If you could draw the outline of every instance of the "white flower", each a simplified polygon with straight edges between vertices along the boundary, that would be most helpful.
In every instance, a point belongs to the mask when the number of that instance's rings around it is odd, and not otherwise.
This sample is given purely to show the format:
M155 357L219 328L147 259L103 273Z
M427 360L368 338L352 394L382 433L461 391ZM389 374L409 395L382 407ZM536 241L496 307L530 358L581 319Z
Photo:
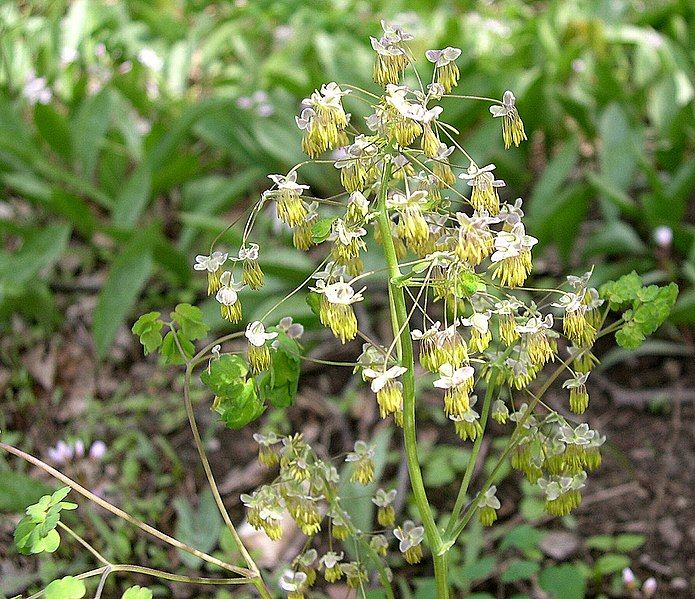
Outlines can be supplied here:
M163 68L163 60L152 48L146 47L140 50L137 55L137 58L140 63L152 70L158 72Z
M318 293L323 293L328 301L333 304L344 305L349 305L363 300L364 298L362 294L366 287L356 293L350 283L345 282L341 277L340 281L328 285L322 280L317 281L317 286L309 289Z
M412 339L417 341L420 340L433 337L439 334L441 324L438 320L434 324L423 332L418 329L412 329L411 334Z
M397 494L397 490L393 489L387 492L382 489L378 489L372 499L372 502L379 507L384 508L390 506L393 502Z
M427 191L424 190L412 191L408 196L400 192L394 192L386 201L387 207L398 211L403 211L410 207L417 206L422 206L427 203Z
M347 273L345 265L337 265L334 261L330 261L325 264L324 270L317 271L310 277L319 281L325 281L332 278L343 279Z
M471 317L461 319L461 323L462 325L471 327L478 331L482 335L487 334L489 329L489 323L491 316L491 312L487 311L485 312L479 312L473 313Z
M590 373L577 373L574 377L563 382L562 388L569 388L569 389L581 387L585 385L587 380Z
M499 117L506 116L513 113L516 110L515 105L515 101L516 99L514 95L511 91L506 90L503 95L502 105L494 105L489 108L491 114L495 117Z
M274 174L268 176L277 186L279 190L287 190L301 195L303 191L309 189L309 185L304 185L296 183L297 175L296 170L292 170L287 176Z
M506 185L504 181L494 179L492 172L496 167L494 164L489 164L483 167L478 167L476 163L471 161L466 173L462 173L458 176L463 180L466 180L468 185L472 187L483 185L490 185L493 187L503 187Z
M359 461L363 459L373 459L375 452L374 447L369 445L363 441L359 440L354 443L354 451L347 454L345 461L348 462L355 462Z
M331 569L335 567L339 562L343 560L344 554L343 552L337 553L329 551L320 558L319 563L322 566L327 569Z
M297 592L305 585L307 578L307 574L301 571L294 571L290 569L285 570L280 579L279 584L282 589L289 592Z
M245 245L240 248L238 253L238 257L233 257L229 260L236 261L252 260L253 261L258 260L259 254L259 248L258 244L252 243L248 245L248 249Z
M302 131L310 129L313 121L316 116L316 112L311 108L307 107L302 110L299 116L295 116L295 120L298 127Z
M400 541L399 545L399 549L403 554L409 549L418 545L421 543L424 537L424 526L416 526L413 521L408 520L404 522L402 527L396 528L393 532L395 537Z
M254 321L248 325L245 332L245 336L248 340L250 344L256 347L262 347L266 341L276 338L279 334L275 332L266 333L263 323L259 321Z
M461 49L449 46L441 50L427 50L425 53L427 59L437 67L442 67L456 60L461 54Z
M302 102L302 104L310 107L315 106L327 107L342 110L341 103L342 96L349 94L352 90L342 90L336 82L331 82L321 86L320 91L315 89L310 98L305 98Z
M224 263L228 258L228 253L224 253L217 251L208 256L202 255L196 256L193 268L200 271L205 270L212 273L217 271Z
M242 283L236 283L231 272L225 271L220 278L221 287L216 295L216 300L221 304L227 306L232 306L238 301L238 292L246 286Z
M343 219L337 218L332 225L332 232L328 239L328 240L333 241L337 239L342 245L349 245L354 240L358 240L366 235L367 231L363 227L355 226L347 227Z
M478 501L478 507L489 507L498 510L501 506L499 499L496 496L497 487L493 484Z
M433 383L434 387L444 389L451 389L463 384L474 376L475 371L472 367L466 366L456 369L450 364L447 363L442 365L439 369L440 378Z
M516 330L520 333L536 334L542 331L552 329L554 321L552 314L547 314L544 318L540 317L529 317L525 325L517 325Z
M28 73L25 84L22 90L22 96L27 99L29 103L33 105L37 103L42 104L49 104L52 98L52 90L48 87L46 78L42 77L38 77L33 73Z
M304 326L300 323L294 323L292 317L283 317L278 324L278 328L284 331L287 335L289 337L293 339L298 339L303 335L304 331Z
M518 256L524 251L530 250L539 241L536 238L525 234L525 229L522 223L520 222L515 225L511 231L503 231L499 232L495 239L495 251L490 258L492 262L498 262L507 258L512 258Z
M386 370L381 372L370 368L364 369L363 373L366 378L372 380L370 385L372 392L376 393L385 387L389 380L393 380L399 377L408 370L407 368L400 366L394 366Z

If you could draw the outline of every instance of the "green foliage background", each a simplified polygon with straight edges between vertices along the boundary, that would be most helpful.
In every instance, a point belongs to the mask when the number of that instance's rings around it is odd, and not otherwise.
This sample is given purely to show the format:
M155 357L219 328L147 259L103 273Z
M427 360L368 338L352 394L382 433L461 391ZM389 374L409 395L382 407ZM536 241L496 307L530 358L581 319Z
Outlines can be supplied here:
M0 187L4 209L0 218L0 319L18 310L50 329L61 322L52 291L71 282L76 273L100 273L92 330L97 354L105 357L121 324L131 321L139 298L165 295L191 302L203 282L191 280L190 262L266 185L265 174L284 171L302 159L294 120L302 99L323 82L334 80L369 87L372 55L368 35L378 35L380 18L400 20L416 35L414 53L449 44L462 47L460 93L500 97L506 88L515 91L531 142L504 154L497 123L480 103L450 100L444 111L448 121L459 129L464 146L482 160L495 162L510 191L525 198L529 230L541 240L550 274L598 262L597 283L636 270L650 283L678 281L683 290L671 319L675 324L695 321L695 228L692 223L695 182L694 139L695 8L688 0L659 2L553 1L540 3L503 0L496 3L353 0L305 2L128 1L112 3L78 0L71 2L4 3L0 9ZM305 256L284 248L267 223L261 226L274 250L263 252L270 280L259 302L259 312L281 288L300 281L310 265ZM319 168L305 172L317 195L333 193L335 180ZM47 103L30 101L32 78L42 77L52 93ZM654 231L664 225L673 232L673 245L663 250L654 243ZM232 229L220 241L232 245L239 237ZM362 118L363 107L353 102L354 118ZM295 315L308 316L305 306L296 306ZM258 114L270 105L273 115Z

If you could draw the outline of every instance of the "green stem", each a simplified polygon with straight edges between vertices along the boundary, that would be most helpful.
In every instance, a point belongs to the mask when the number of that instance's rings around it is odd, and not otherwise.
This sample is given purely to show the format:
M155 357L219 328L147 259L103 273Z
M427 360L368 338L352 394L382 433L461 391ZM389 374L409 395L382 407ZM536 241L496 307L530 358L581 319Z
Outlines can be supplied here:
M444 534L444 538L448 538L463 508L468 489L473 476L485 431L493 395L495 390L497 379L497 371L493 369L488 383L480 418L481 432L476 438L452 512L450 516L449 522Z
M257 579L254 583L263 598L270 598L270 594L263 582L258 568L239 535L227 511L215 480L196 421L190 396L190 386L193 367L193 361L190 361L186 367L184 383L184 400L185 408L196 447L205 472L208 483L219 511L239 550L246 563L248 568L253 574L253 578Z
M386 198L392 171L392 162L386 161L378 194L378 220L380 235L389 272L388 286L392 304L391 317L394 329L398 334L401 351L401 365L407 369L402 377L403 389L403 432L407 464L413 496L425 529L426 538L433 555L437 591L439 599L447 599L449 595L447 576L447 558L446 551L442 551L442 541L427 498L418 458L415 413L415 384L413 347L404 292L395 282L401 275L395 248L392 237L389 214L386 205Z

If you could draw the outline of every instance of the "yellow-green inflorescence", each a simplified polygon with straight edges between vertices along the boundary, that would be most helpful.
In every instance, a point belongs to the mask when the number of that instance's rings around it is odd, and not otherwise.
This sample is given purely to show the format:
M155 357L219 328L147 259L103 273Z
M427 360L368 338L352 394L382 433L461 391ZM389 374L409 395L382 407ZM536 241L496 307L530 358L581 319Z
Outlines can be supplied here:
M413 341L420 366L443 398L441 408L449 425L462 441L479 444L490 417L502 426L515 426L510 462L545 493L547 511L564 515L579 504L587 472L600 466L603 437L585 425L576 426L552 410L539 407L534 382L550 363L562 363L570 411L580 415L588 408L588 377L597 361L591 350L603 322L601 302L587 275L569 277L560 289L540 290L527 286L537 239L525 231L523 201L509 194L502 167L475 162L452 134L444 107L458 97L450 94L459 82L459 48L427 51L432 76L403 77L417 65L408 43L413 37L398 27L382 22L383 35L371 39L375 54L373 77L380 89L370 91L329 81L306 99L296 122L303 135L302 147L311 159L332 163L343 189L323 199L311 192L303 162L283 174L269 175L272 184L252 211L236 256L217 251L196 258L195 268L208 274L208 293L216 298L224 319L235 324L242 321L241 291L258 289L265 283L257 245L247 242L255 224L273 216L278 235L291 234L294 247L319 256L321 244L327 244L319 265L302 286L310 290L308 301L321 323L351 352L358 336L367 341L354 369L373 392L380 417L409 426L403 393L412 393L412 368L404 358L404 340ZM319 459L301 435L284 437L269 434L257 436L260 464L280 470L274 481L243 497L250 525L276 540L282 536L289 518L308 536L326 533L336 543L359 534L340 501L337 468ZM358 587L366 578L364 562L342 563L343 553L331 551L319 558L311 553L295 563L282 583L298 597L308 591L320 570L329 583L341 580ZM246 358L253 377L273 376L277 332L256 321L246 326ZM508 91L489 108L493 117L501 118L504 147L518 146L526 137L514 94ZM394 289L406 289L407 323L392 323L392 339L383 346L373 343L366 316L376 325L384 305L393 314ZM359 440L347 456L349 481L362 486L372 483L376 475L373 446ZM404 559L411 564L422 560L424 528L409 521L394 529ZM494 524L499 506L495 487L486 487L471 505L483 525ZM390 252L389 291L367 299L366 286L386 286L384 264L365 258L374 241ZM393 491L374 494L379 527L394 528ZM371 107L365 119L352 119L345 105L354 101ZM364 541L378 556L387 553L388 540L372 536ZM241 263L241 274L227 268L228 261ZM476 404L476 389L485 400Z

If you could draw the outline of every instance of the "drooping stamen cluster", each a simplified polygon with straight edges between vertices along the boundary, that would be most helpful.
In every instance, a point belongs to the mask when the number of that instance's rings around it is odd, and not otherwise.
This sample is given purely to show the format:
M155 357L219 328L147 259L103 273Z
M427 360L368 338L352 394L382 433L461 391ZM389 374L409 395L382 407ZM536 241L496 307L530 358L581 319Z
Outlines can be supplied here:
M302 150L313 158L330 149L349 145L349 139L345 131L348 125L350 116L345 111L342 104L342 97L348 94L351 90L342 90L336 82L322 85L321 90L315 90L310 97L303 100L304 109L300 116L296 118L297 125L305 133L302 142Z
M493 105L489 109L493 117L503 117L502 125L505 148L509 149L513 143L518 147L522 141L527 139L523 124L515 104L516 99L512 91L506 90L503 96L502 105Z
M443 86L445 93L449 93L457 84L460 75L458 67L455 62L461 54L461 49L448 46L441 50L428 50L425 54L428 60L435 64L435 81Z
M382 21L381 25L384 33L380 39L370 37L372 47L376 53L375 63L373 69L373 80L384 88L388 84L397 84L409 61L403 42L414 39L412 35L404 32L399 28Z

